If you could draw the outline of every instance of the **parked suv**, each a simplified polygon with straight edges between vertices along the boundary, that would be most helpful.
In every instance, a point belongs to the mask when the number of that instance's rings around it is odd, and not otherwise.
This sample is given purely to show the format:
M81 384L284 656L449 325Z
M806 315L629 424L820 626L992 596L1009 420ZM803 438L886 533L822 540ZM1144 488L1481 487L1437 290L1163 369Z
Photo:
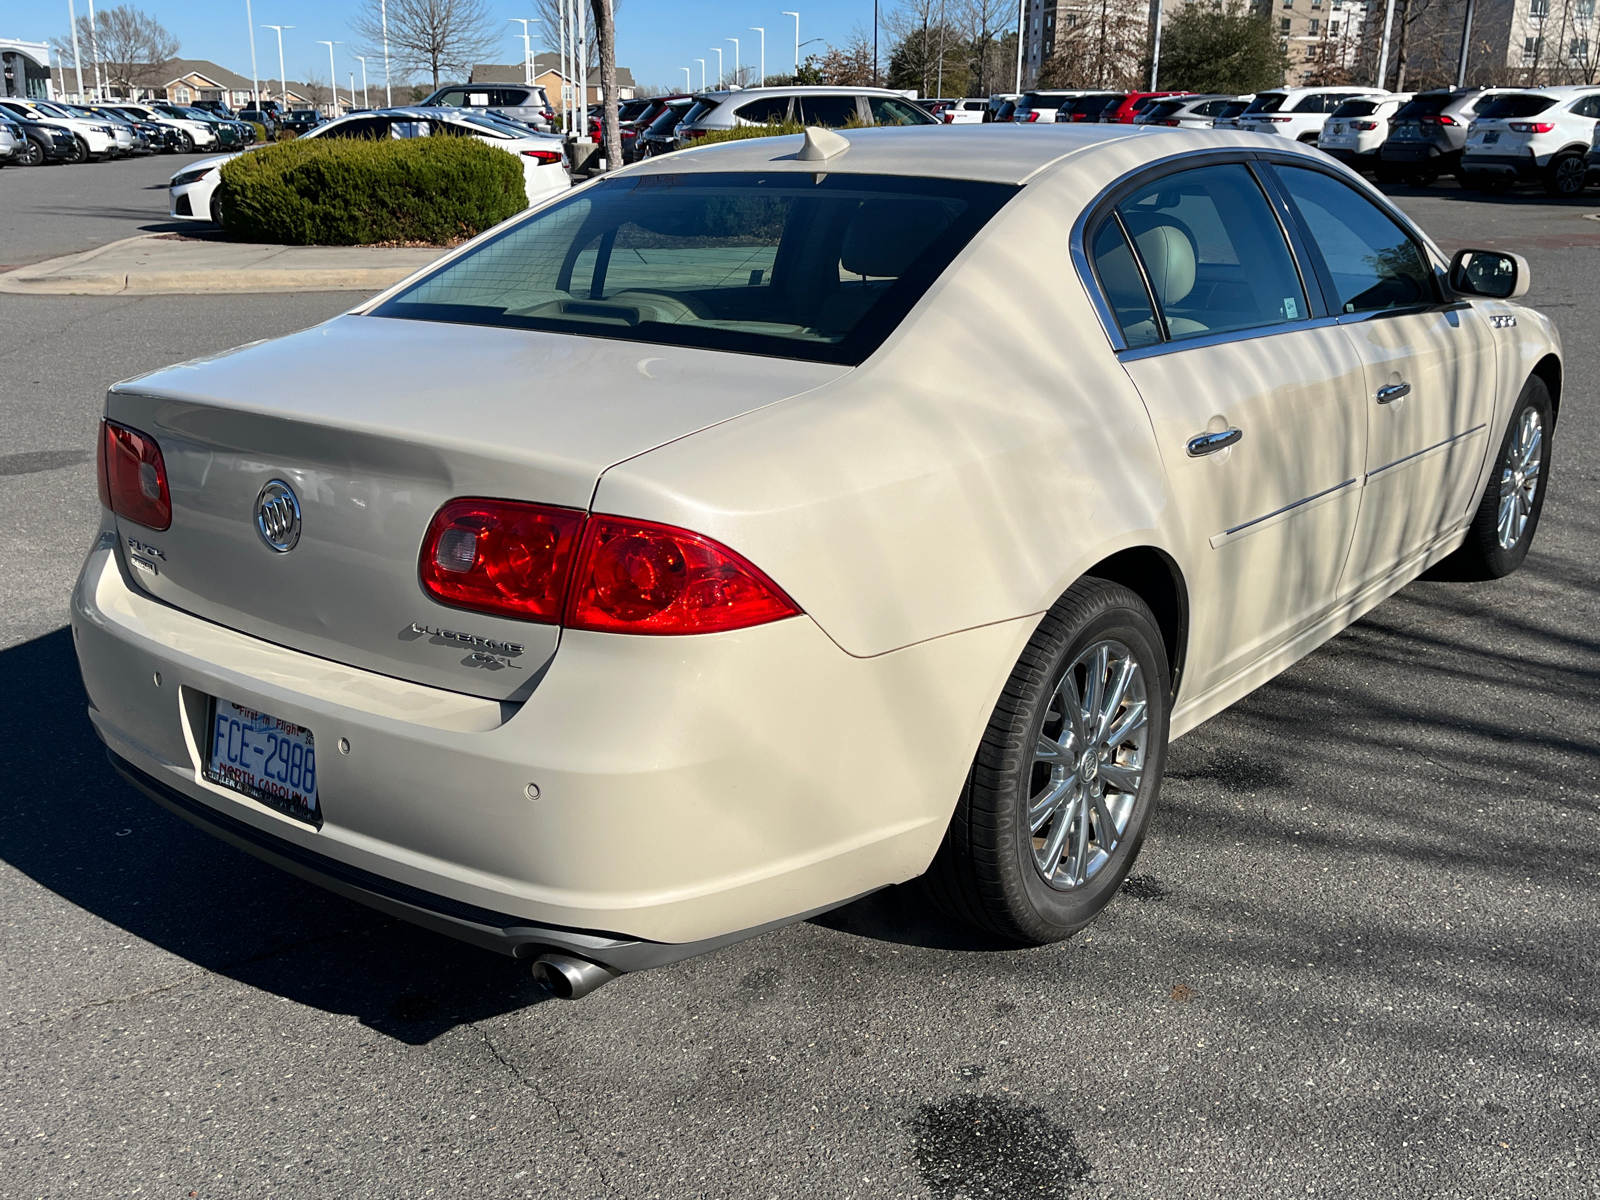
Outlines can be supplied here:
M1362 96L1346 101L1330 115L1316 143L1321 150L1359 172L1376 173L1379 165L1379 153L1387 137L1391 118L1411 98L1410 94L1392 94L1388 96Z
M222 145L219 127L213 120L203 119L210 114L187 115L191 110L165 104L158 106L127 102L116 105L119 111L142 120L173 125L179 132L178 153L188 153L198 149L217 149Z
M944 124L959 124L982 123L988 120L990 105L986 98L964 98L955 100L939 115Z
M1017 123L1056 123L1058 111L1062 106L1087 94L1085 89L1069 90L1038 90L1024 93L1016 102L1011 121Z
M1131 92L1122 94L1116 104L1103 108L1098 117L1099 123L1131 124L1151 104L1163 98L1189 94L1184 92L1168 91L1156 91L1154 92Z
M1248 94L1237 98L1227 104L1217 115L1212 124L1213 129L1239 129L1239 119L1255 99L1255 94Z
M17 116L0 107L0 122L6 123L21 140L8 162L21 166L35 166L47 163L75 161L80 153L79 144L73 133L62 125L43 122Z
M1552 86L1535 92L1507 93L1484 106L1470 125L1461 162L1464 182L1481 190L1504 191L1519 181L1541 181L1549 195L1556 197L1576 197L1588 187L1586 158L1600 114L1600 86Z
M1470 120L1495 98L1512 93L1513 89L1439 89L1416 94L1391 117L1388 136L1380 149L1377 176L1382 183L1402 181L1423 187L1431 183L1441 174L1458 174Z
M13 98L0 100L0 107L15 119L46 123L67 129L73 134L77 148L69 161L81 162L93 159L114 157L119 152L113 127L105 120L85 117L49 103Z
M1081 94L1063 104L1056 117L1057 123L1092 123L1097 122L1102 112L1116 107L1122 100L1126 94L1100 91Z
M636 138L633 152L635 161L670 152L676 148L676 128L687 116L702 106L702 99L691 96L669 99L647 127L643 128Z
M486 110L547 133L552 127L554 115L547 93L541 84L497 84L465 85L452 84L441 88L422 101L422 107L454 107Z
M1155 100L1144 108L1135 119L1134 124L1207 129L1213 128L1215 120L1228 106L1237 103L1237 98L1229 95L1183 95ZM1245 105L1240 105L1241 112Z
M680 147L711 131L792 120L808 125L839 128L855 125L939 125L931 115L899 93L885 89L857 87L782 87L778 88L749 88L723 94L720 100L686 116L676 130Z
M1315 145L1329 116L1345 102L1359 96L1380 96L1389 94L1381 89L1367 87L1341 86L1276 89L1259 93L1238 119L1238 129L1279 136Z

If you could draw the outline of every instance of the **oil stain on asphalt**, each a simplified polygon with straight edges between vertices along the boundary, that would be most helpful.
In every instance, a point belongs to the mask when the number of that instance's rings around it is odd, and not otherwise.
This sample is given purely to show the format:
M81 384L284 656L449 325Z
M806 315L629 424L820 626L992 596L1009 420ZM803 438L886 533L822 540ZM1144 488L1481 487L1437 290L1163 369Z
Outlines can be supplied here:
M920 1174L935 1200L981 1200L985 1198L1070 1197L1090 1172L1091 1166L1077 1145L1071 1131L1050 1119L1040 1108L993 1096L962 1095L921 1106L910 1123L915 1158Z

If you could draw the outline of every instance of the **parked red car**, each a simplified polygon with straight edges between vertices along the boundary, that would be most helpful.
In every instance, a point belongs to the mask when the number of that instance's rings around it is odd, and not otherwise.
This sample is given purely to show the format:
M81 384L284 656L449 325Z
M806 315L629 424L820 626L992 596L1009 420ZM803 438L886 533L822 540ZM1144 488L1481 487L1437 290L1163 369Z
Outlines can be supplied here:
M1098 118L1099 123L1126 123L1131 124L1143 109L1154 100L1171 96L1192 94L1184 91L1157 91L1153 92L1133 92L1125 94L1118 103L1102 109Z

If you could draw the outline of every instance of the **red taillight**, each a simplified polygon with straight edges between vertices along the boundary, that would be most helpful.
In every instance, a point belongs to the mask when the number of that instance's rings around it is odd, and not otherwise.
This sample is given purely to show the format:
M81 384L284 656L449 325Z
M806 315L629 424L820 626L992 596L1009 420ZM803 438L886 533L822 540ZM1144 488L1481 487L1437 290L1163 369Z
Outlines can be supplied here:
M446 504L435 516L424 539L418 572L425 591L443 604L549 624L559 622L571 564L585 516L577 510L501 500L463 499Z
M1292 119L1289 117L1268 116L1264 118L1260 118L1272 123L1289 123Z
M1455 126L1459 123L1448 115L1441 115L1437 118L1437 122L1442 125Z
M103 504L117 515L159 531L169 529L171 522L171 502L161 449L152 437L137 430L106 420L102 424L102 432L97 455L100 497Z
M674 527L616 517L597 516L588 520L564 623L574 629L659 635L706 633L739 629L797 615L801 609L757 568L727 548L707 538Z
M559 164L562 160L561 152L550 150L524 150L522 154L538 161L543 165Z
M1171 127L1180 127L1181 121L1176 119L1164 119L1150 123Z
M949 124L953 123L954 112L947 112L942 115L943 123Z
M1513 132L1542 134L1551 132L1554 128L1553 123L1539 122L1510 122L1509 129Z
M700 138L706 136L707 131L703 129L691 129L684 131L684 136L691 138Z
M1024 123L1032 123L1037 121L1039 117L1039 113L1035 111L1030 111L1023 114L1014 114L1014 119L1019 122Z
M1355 121L1351 123L1353 128L1360 131L1371 131L1378 128L1378 123L1373 121Z

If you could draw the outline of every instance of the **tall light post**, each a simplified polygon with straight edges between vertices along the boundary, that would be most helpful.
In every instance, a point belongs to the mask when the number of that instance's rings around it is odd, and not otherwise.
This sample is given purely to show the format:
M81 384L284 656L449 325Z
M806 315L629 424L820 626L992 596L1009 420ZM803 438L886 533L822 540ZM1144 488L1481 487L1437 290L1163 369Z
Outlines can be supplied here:
M282 25L265 25L261 27L274 29L277 33L280 62L280 99L287 108L287 96L282 37L283 30L295 28L294 26Z
M707 90L706 77L706 60L702 58L695 60L700 65L701 73L701 92ZM690 88L686 90L694 90Z
M386 101L386 106L393 108L392 95L392 89L390 81L390 59L387 32L386 7L386 0L380 0L380 11L382 30Z
M758 32L760 36L759 70L756 87L765 86L765 51L764 47L765 31L763 27L748 27L753 31Z
M721 89L725 80L725 76L723 64L723 50L719 47L712 47L711 50L717 54L718 58L718 88Z
M69 6L69 17L71 25L74 59L77 82L77 102L82 103L83 99L83 79L81 67L81 58L77 25L73 0L68 0Z
M740 78L740 50L739 39L730 37L724 39L733 43L735 50L735 70L733 78L733 85L735 90L739 89L742 85Z
M367 59L366 56L353 55L351 56L361 63L362 69L362 81L363 109L371 108L368 97L368 81L366 63ZM352 100L353 98L353 84L352 86Z
M1150 80L1149 86L1151 91L1156 91L1160 60L1162 13L1162 0L1155 0L1154 28Z
M95 82L95 98L97 103L103 103L104 97L97 40L97 24L93 0L89 0L88 5L90 21L90 46Z
M246 0L247 8L247 25L249 32L252 66L252 94L255 107L259 110L260 104L260 94L253 17L251 0Z
M686 81L685 92L692 92L692 78L691 69L688 67L680 68L685 71Z
M530 20L522 18L510 18L507 23L519 23L524 27L521 36L524 43L524 80L525 84L531 83L531 51L529 31Z
M317 44L328 45L330 58L330 91L332 97L330 107L330 119L337 117L338 102L336 80L336 69L334 53L334 45L343 44L342 41L317 40Z
M800 25L800 15L798 11L786 11L779 14L793 17L795 22L794 69L795 77L797 81L799 77Z

